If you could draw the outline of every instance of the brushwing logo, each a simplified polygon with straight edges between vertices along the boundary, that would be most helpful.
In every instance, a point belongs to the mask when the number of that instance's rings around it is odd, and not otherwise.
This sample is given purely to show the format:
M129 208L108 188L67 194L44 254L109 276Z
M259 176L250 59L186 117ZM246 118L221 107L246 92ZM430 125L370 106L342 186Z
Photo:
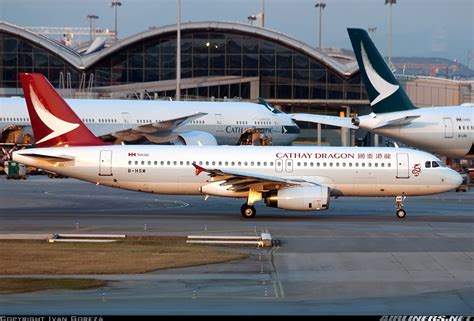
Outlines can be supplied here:
M37 140L37 144L47 141L62 135L71 131L79 127L79 124L66 122L58 118L52 114L47 110L34 91L30 84L30 90L31 100L34 108L38 116L41 120L52 132L38 141Z
M399 89L399 85L394 85L388 82L379 75L375 70L369 60L366 52L362 42L361 43L361 49L363 64L368 78L370 82L373 87L379 94L371 103L371 107L386 98L390 96L394 93Z

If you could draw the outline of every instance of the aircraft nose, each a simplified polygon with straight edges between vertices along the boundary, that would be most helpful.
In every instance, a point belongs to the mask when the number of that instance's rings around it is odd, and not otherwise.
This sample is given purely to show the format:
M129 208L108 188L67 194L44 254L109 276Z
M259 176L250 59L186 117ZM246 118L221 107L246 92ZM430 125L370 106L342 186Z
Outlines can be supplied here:
M444 179L446 184L450 186L452 186L453 189L459 187L462 183L462 176L457 172L451 169L448 169L448 171Z

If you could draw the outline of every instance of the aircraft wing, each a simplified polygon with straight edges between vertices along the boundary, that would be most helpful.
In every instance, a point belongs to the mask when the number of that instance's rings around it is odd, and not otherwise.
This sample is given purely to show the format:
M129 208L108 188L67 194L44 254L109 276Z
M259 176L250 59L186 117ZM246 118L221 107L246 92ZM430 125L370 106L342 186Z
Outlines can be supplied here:
M334 126L355 129L359 128L351 123L352 118L347 117L329 116L313 114L297 113L299 114L291 114L292 119L296 121L301 121L308 122L317 123Z
M417 115L413 115L409 116L406 116L394 119L390 119L382 122L373 128L374 129L378 129L383 127L396 126L401 126L409 124L415 119L419 118L421 116Z
M211 181L222 181L221 186L229 186L228 190L231 191L238 192L247 190L251 188L256 191L263 192L283 188L281 187L308 185L318 185L316 183L300 179L288 179L279 177L248 173L238 171L214 169L206 169L196 164L193 164L196 170L196 176L203 172L207 173L211 177Z
M141 137L151 135L169 135L172 131L188 122L199 118L208 114L201 112L197 112L193 114L180 117L143 125L112 133L113 136L120 138L127 141L130 140L135 140Z

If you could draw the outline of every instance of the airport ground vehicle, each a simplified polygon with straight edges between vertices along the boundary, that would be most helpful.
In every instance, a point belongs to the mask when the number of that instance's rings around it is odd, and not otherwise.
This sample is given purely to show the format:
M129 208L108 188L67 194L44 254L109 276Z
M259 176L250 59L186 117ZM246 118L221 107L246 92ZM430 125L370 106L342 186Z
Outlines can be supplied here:
M4 164L4 169L6 174L6 178L9 179L26 179L27 177L26 169L26 165L13 161L5 161Z

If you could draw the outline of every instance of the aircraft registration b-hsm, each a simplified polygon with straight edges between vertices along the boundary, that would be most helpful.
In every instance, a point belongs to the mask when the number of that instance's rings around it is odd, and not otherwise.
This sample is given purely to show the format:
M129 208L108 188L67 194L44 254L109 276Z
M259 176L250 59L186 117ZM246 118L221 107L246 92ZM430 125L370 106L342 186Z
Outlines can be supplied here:
M117 145L107 145L92 134L49 83L41 74L20 74L21 79L35 138L39 147L15 151L12 156L15 161L93 183L136 191L164 194L208 195L247 199L241 208L242 215L248 219L256 215L254 203L261 200L268 206L291 210L319 211L328 209L330 196L397 196L397 216L401 218L406 215L403 205L403 197L411 195L427 195L449 191L461 185L461 175L443 165L439 159L425 152L400 148L311 147L209 146Z
M299 136L300 130L296 123L292 120L291 116L267 105L245 102L201 102L179 101L158 101L87 99L67 99L67 103L71 106L81 120L95 135L106 139L112 137L127 142L134 142L145 139L150 142L158 144L168 143L176 145L237 145L245 131L257 127L264 135L270 139L273 145L289 145ZM0 98L0 133L4 129L14 126L23 128L25 133L29 131L30 121L25 104L25 99L18 97Z
M418 108L414 106L376 48L365 30L361 29L348 29L350 38L373 111L371 114L357 117L352 119L329 116L302 114L295 115L294 119L302 121L310 121L337 126L346 127L355 129L360 128L385 136L409 145L442 155L457 158L474 159L474 104L469 104L458 106L450 106Z

